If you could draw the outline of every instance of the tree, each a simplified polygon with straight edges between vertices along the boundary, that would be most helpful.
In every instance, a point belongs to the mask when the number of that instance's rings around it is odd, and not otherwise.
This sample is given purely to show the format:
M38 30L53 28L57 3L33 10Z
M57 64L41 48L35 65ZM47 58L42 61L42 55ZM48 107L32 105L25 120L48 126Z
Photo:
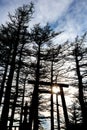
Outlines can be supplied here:
M84 56L83 57L84 53L84 48L83 50L81 43L82 45L85 36L85 34L82 39L79 41L77 38L76 41L74 52L75 59L76 65L76 70L78 79L79 93L79 100L81 107L83 120L83 124L86 125L87 119L86 120L86 115L85 114L87 113L86 110L84 100L83 88L83 84L81 70L81 66L83 66L85 65L80 63Z
M13 44L13 50L11 63L9 72L9 76L8 77L6 90L5 95L4 104L2 112L0 125L0 129L6 130L8 117L9 108L10 96L12 83L15 69L15 65L17 53L18 46L19 46L23 43L25 43L21 41L23 40L22 37L24 34L23 32L29 27L27 26L29 21L30 21L33 11L33 5L32 3L29 5L23 5L23 7L19 7L16 11L14 16L10 15L9 14L10 20L10 22L8 24L8 28L12 29L11 30L10 34L11 33L12 36L14 33Z
M45 45L46 47L48 42L49 44L50 39L54 37L60 33L57 33L57 34L53 32L48 24L45 27L41 28L39 24L38 24L33 27L35 28L31 30L31 32L30 36L34 46L35 50L35 57L34 55L36 64L34 67L35 67L35 80L34 89L33 91L31 104L30 109L29 124L29 129L31 130L32 126L32 122L34 122L34 128L32 129L37 130L38 130L38 123L39 125L38 118L38 114L39 98L39 88L40 84L39 83L41 79L41 72L42 66L43 66L42 61L44 58L45 57L46 59L46 53L43 52L43 51L45 47ZM45 72L44 69L42 72Z
M71 83L73 86L78 87L78 91L79 99L80 104L82 113L83 121L84 126L86 126L87 118L85 113L87 112L86 109L84 99L84 89L86 85L86 63L87 65L86 59L87 57L85 39L86 41L86 34L84 34L81 38L77 37L75 40L75 41L68 45L68 50L66 52L65 59L68 64L68 75L70 75L71 77L71 81L72 79ZM71 74L70 70L71 72L72 70L72 75ZM71 65L70 63L71 61Z
M7 26L6 28L3 24L1 27L0 34L0 44L1 42L0 46L1 44L0 50L1 48L0 53L1 51L0 58L1 56L0 60L2 64L3 62L3 65L0 65L4 67L4 72L2 78L1 86L0 91L0 104L1 106L1 102L3 94L4 87L6 80L7 73L8 69L8 67L10 64L11 58L12 44L11 45L12 41L12 38L10 34L10 28L9 30Z

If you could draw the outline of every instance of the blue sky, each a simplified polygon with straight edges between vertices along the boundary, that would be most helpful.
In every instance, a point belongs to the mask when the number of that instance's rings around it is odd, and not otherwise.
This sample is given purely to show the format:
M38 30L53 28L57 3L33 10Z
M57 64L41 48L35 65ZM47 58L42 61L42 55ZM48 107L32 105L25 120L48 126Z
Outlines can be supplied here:
M83 35L87 30L87 0L32 0L33 3L34 1L35 7L35 12L33 16L34 18L32 19L31 26L37 23L40 23L43 27L48 21L52 27L55 31L59 32L60 31L65 31L62 34L55 39L55 42L63 42L69 39L73 39L72 40L78 35ZM23 4L27 4L31 2L31 0L0 0L0 24L5 22L8 21L8 12L13 13L15 9Z

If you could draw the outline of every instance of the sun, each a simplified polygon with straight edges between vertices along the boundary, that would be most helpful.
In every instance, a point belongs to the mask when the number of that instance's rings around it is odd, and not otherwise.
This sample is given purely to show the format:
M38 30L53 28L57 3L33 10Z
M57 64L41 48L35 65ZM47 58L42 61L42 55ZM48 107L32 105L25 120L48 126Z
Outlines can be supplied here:
M60 90L59 86L53 86L52 88L52 92L55 94L59 93L60 91Z

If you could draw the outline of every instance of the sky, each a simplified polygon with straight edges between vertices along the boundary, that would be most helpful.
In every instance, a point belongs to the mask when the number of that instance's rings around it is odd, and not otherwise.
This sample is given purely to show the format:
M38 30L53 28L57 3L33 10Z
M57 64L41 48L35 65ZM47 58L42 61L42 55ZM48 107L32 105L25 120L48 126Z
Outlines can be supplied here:
M35 10L32 21L31 22L32 25L39 23L43 26L45 26L47 22L49 23L54 30L54 31L58 32L63 31L63 33L58 36L55 40L55 42L60 42L58 43L64 42L68 40L74 40L74 39L77 35L80 36L84 34L87 30L87 0L32 0L33 4L34 2ZM32 1L30 0L0 0L0 24L4 23L3 24L7 21L8 21L8 12L13 13L14 13L14 10L20 6L22 6L24 4L28 4Z
M59 43L59 44L64 42L68 40L74 40L77 35L81 36L82 35L87 31L87 0L32 0L33 4L34 2L35 10L32 21L31 22L32 25L31 26L35 24L39 23L43 26L45 26L47 22L50 24L53 29L57 32L63 31L63 33L58 36L55 40L54 42ZM30 0L0 0L0 25L3 24L5 24L8 19L8 13L9 11L12 15L14 13L15 9L16 9L24 4L28 4L32 1Z

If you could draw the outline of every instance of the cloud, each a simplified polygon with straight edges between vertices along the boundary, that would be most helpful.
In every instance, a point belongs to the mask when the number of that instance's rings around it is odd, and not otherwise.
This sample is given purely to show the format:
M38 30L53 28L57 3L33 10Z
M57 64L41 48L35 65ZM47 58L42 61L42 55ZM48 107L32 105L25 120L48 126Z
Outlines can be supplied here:
M60 15L62 16L58 19L57 20L56 25L57 25L55 29L55 31L59 31L62 30L65 32L61 34L60 38L56 38L56 42L60 42L58 43L65 42L67 40L74 40L74 39L77 35L81 36L82 35L86 32L87 32L87 18L86 13L87 15L87 9L86 4L87 6L87 1L85 0L81 1L83 0L74 0L69 7L67 11L64 15Z
M87 0L31 0L34 2L35 6L35 12L33 16L32 23L31 21L31 26L37 23L40 23L43 27L48 21L52 27L58 32L59 31L64 31L64 34L63 32L60 39L59 36L55 39L55 41L60 40L57 42L64 42L65 40L72 39L76 37L76 35L80 35L86 31L87 31L87 18L86 13L87 15L87 9L86 4L87 6ZM28 4L32 1L30 0L0 0L0 24L3 23L5 23L8 19L8 12L13 13L16 8L24 4Z
M47 23L47 22L51 23L56 22L56 20L60 17L61 17L62 14L66 11L67 11L67 10L69 6L72 1L73 0L66 0L68 1L62 0L39 0L35 2L35 8L36 8L35 12L36 10L35 15L35 22L37 23L41 23L43 25Z
M0 24L4 24L6 21L8 21L8 12L10 12L12 14L14 13L15 9L17 9L19 6L22 6L23 4L29 4L31 2L31 0L0 0L0 16L1 18L0 18ZM33 0L32 1L33 1Z
M72 7L69 11L68 16L68 22L71 18L74 27L76 31L77 29L78 33L82 32L84 29L87 30L87 21L86 23L87 19L87 15L86 17L87 13L87 9L86 4L87 6L87 0L82 0L84 1L80 0L76 0L76 1Z
M36 21L32 23L37 23L46 24L48 22L53 23L51 22L55 22L57 18L61 16L63 13L64 12L66 11L69 5L72 1L73 0L66 0L68 1L62 0L57 1L59 0L33 0L33 1L35 5L35 9L34 20L32 21ZM30 0L11 0L13 1L7 0L3 0L3 2L0 2L0 3L3 3L3 5L1 4L1 10L0 8L2 19L1 18L0 22L6 21L5 16L7 19L7 16L8 12L12 12L11 13L19 6L23 4L27 4L30 3Z

